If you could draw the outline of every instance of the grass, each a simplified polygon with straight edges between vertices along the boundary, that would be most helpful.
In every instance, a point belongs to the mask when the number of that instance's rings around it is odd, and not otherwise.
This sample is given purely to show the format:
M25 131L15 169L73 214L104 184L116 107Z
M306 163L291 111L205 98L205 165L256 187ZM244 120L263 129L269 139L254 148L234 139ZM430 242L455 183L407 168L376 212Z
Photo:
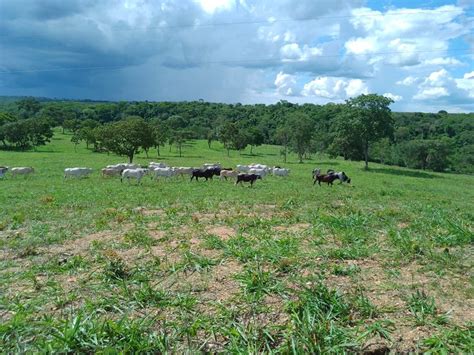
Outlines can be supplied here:
M75 153L70 137L57 132L52 143L33 152L0 152L0 166L35 166L35 176L0 179L0 352L198 352L339 353L389 349L395 352L420 351L438 353L469 352L473 345L473 305L474 177L442 174L372 164L367 172L361 163L316 156L300 165L292 155L286 165L278 158L279 147L267 146L257 147L255 156L231 152L231 158L217 142L209 150L205 141L196 141L185 147L183 157L165 147L161 157L139 155L136 162L162 161L173 166L198 166L205 162L221 162L225 167L255 162L290 167L289 178L267 177L250 188L223 181L195 182L180 178L155 181L145 178L140 186L100 177L98 170L105 165L126 161L121 157L91 152L80 145ZM314 168L344 170L351 178L354 185L312 186L311 172ZM64 181L62 174L64 167L89 166L96 170L89 178Z

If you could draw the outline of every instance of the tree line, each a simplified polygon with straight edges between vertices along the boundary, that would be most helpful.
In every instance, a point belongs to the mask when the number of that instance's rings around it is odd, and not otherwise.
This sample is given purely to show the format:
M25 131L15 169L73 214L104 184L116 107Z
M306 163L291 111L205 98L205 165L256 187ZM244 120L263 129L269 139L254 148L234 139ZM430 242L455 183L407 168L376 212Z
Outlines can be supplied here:
M391 99L374 94L349 99L343 104L295 104L285 101L270 105L257 104L253 105L213 103L200 101L186 102L117 102L38 101L34 98L23 98L14 102L0 103L0 140L2 149L26 150L47 143L52 136L52 127L59 126L71 135L71 142L76 145L84 141L90 149L100 152L108 151L127 156L131 160L141 149L148 153L153 148L159 156L161 147L167 144L174 145L181 155L183 146L191 139L206 139L210 149L214 141L220 141L228 152L249 149L251 154L261 144L276 144L281 146L282 160L286 161L289 152L297 153L299 161L310 158L313 153L326 153L333 157L341 156L347 159L365 161L366 166L371 161L414 168L467 173L474 173L474 114L449 114L445 111L434 113L397 113L390 110Z

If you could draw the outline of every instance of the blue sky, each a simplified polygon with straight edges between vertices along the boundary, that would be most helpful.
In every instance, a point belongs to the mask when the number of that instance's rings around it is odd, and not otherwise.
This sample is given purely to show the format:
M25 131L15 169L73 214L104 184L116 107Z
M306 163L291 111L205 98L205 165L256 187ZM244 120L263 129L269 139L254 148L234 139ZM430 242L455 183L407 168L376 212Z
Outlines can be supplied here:
M376 93L393 97L393 110L435 112L442 109L452 112L474 112L474 0L445 1L441 0L381 0L162 0L1 0L0 5L0 95L28 95L64 98L119 100L205 100L217 102L272 103L282 100L300 103L315 103L340 102L363 93Z

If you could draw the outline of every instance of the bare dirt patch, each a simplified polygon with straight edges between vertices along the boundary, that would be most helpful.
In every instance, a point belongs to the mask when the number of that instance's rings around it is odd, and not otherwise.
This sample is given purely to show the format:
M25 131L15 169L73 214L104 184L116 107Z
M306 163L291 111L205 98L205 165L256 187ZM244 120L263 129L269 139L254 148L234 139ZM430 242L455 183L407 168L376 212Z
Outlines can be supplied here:
M206 228L206 232L210 234L215 235L222 239L222 240L226 240L232 237L236 236L236 232L233 228L226 226L214 226Z
M91 246L94 242L108 242L114 240L118 240L122 238L114 232L109 230L110 231L104 231L77 238L77 239L67 241L61 245L56 245L40 248L39 249L40 252L45 254L60 255L85 255L89 250Z
M162 209L156 209L148 208L140 206L133 209L133 212L141 214L145 216L161 216L166 214L166 212Z

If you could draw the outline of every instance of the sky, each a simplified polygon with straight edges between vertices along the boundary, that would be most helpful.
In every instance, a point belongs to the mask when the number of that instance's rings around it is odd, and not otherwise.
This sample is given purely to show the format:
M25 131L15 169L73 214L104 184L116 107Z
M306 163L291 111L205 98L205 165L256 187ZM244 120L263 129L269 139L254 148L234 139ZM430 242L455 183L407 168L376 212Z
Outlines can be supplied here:
M339 103L361 94L375 93L393 98L392 111L451 112L474 112L474 0L160 0L0 0L0 95L38 96L56 98L110 100L182 101L202 100L216 102L252 104L257 103L271 104L283 100L298 103Z

